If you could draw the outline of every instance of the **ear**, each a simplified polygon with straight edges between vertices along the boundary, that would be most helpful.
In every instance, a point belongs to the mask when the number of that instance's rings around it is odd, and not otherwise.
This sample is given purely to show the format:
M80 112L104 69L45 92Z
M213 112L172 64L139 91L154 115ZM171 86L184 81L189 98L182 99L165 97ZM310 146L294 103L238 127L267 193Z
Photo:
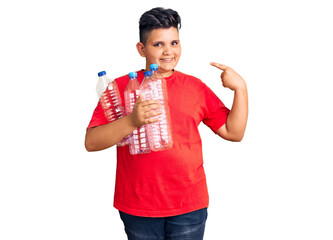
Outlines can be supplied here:
M138 42L136 46L138 51L140 55L140 56L145 57L145 47L143 43L139 42Z

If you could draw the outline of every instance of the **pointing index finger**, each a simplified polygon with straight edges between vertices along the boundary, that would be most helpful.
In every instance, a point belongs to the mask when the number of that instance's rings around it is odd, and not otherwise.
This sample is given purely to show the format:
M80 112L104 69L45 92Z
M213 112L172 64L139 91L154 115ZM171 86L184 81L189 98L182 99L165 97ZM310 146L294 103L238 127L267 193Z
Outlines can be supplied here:
M227 69L228 67L228 66L221 64L213 62L210 63L210 64L215 67L221 69L219 70L223 70L223 71Z

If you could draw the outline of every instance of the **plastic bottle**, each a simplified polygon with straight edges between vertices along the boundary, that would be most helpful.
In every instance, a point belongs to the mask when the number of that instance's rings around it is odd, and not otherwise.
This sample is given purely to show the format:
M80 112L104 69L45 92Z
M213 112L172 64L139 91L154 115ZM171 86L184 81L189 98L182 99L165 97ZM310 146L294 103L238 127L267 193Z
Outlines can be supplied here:
M146 133L145 126L141 126L134 130L130 138L129 145L129 150L132 155L136 154L149 153L150 151L147 134ZM125 89L124 93L125 101L126 113L127 115L131 114L136 101L139 96L140 91L139 88L139 83L137 79L137 73L132 71L129 75L130 79Z
M158 68L157 64L152 64L150 67L152 71L151 77L146 77L140 87L141 92L144 100L159 100L161 107L162 114L158 116L159 120L158 122L153 123L145 125L148 137L149 142L149 146L152 151L161 151L166 150L171 148L173 144L171 128L171 124L169 108L168 103L167 89L166 80L157 72Z
M98 73L98 75L99 79L96 87L96 91L100 102L103 109L106 117L109 122L115 121L116 120L125 116L125 111L124 109L116 82L111 79L107 77L106 71L102 71ZM116 144L119 146L124 146L128 144L128 137L126 137L118 143Z

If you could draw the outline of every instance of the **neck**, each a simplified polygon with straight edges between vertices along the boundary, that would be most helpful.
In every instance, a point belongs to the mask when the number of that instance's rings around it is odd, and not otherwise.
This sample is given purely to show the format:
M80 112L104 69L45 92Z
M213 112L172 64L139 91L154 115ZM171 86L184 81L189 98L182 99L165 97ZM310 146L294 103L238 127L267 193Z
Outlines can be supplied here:
M171 76L174 72L174 70L164 73L159 73L165 78Z
M165 78L171 76L174 72L174 70L171 71L163 73L159 71L158 72L159 74ZM142 69L143 72L148 71L146 69Z

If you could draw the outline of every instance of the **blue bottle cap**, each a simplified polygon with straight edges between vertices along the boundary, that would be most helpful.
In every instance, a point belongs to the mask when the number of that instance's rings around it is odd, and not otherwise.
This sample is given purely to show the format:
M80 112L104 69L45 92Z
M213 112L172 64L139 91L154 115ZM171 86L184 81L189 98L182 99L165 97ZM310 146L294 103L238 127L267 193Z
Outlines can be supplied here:
M104 71L102 71L98 73L99 78L100 77L106 75L106 72Z
M158 70L158 65L156 64L151 64L150 67L151 71L155 71Z
M130 78L137 78L137 73L135 72L130 72L129 75Z
M144 72L144 75L145 77L153 75L152 74L152 72L151 71L148 71Z

